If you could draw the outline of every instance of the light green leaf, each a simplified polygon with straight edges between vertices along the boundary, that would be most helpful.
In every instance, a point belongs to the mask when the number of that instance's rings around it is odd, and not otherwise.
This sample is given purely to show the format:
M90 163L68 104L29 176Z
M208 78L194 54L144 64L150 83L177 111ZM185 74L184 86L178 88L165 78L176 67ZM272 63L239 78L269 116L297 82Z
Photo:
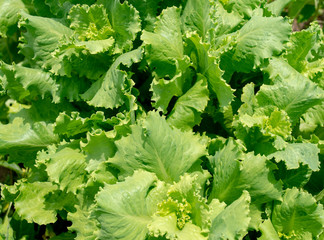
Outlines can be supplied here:
M112 109L121 106L125 101L125 95L126 91L130 91L130 89L134 83L130 80L125 71L119 70L120 65L122 64L128 67L130 67L132 64L140 61L142 57L142 52L140 48L119 56L115 61L110 67L106 74L92 85L85 93L81 95L84 100L88 101L88 104L97 107L103 107Z
M191 223L187 223L182 230L177 227L177 217L174 212L171 214L163 217L159 216L153 216L153 222L148 225L149 231L150 231L150 235L155 237L164 236L164 238L174 240L178 239L179 240L207 240L207 237L203 236L201 233L201 229L197 226Z
M318 30L314 27L308 28L310 29L300 31L298 32L294 32L290 38L290 40L287 45L288 45L286 52L284 56L287 60L289 64L299 72L301 72L304 70L306 63L306 58L309 54L310 50L312 49L319 38L318 33L317 31L320 31L318 25Z
M262 234L260 238L257 239L259 240L280 240L278 234L274 228L270 219L267 219L261 224L259 228Z
M48 175L50 180L58 184L59 184L61 190L74 193L75 194L77 190L82 188L82 186L86 181L86 173L85 169L87 165L86 166L86 162L85 155L81 154L79 150L66 147L62 149L59 149L54 153L49 152L47 156L44 156L44 158L47 158L45 163L46 165L46 171Z
M314 171L318 171L319 169L320 164L318 155L319 151L318 147L314 144L310 143L291 143L287 145L287 146L284 150L275 152L275 153L268 155L268 159L274 158L277 162L284 161L287 167L287 169L296 169L298 168L300 163L307 165Z
M34 62L39 66L48 69L52 69L58 67L54 65L59 64L52 54L59 45L64 36L70 37L74 32L69 28L54 19L30 15L23 13L19 23L19 27L27 31L23 33L22 42L24 42L20 45L21 51L29 61Z
M155 173L159 179L169 183L179 180L180 176L186 172L197 160L205 154L205 146L201 138L191 132L182 132L181 130L171 128L163 117L160 117L157 112L150 112L143 122L131 127L132 133L128 136L116 141L117 151L115 157L109 160L122 170L123 175L131 175L135 169L143 169L147 171Z
M143 171L136 171L132 177L128 177L125 181L112 185L106 185L96 196L96 206L92 215L100 222L99 239L122 239L126 240L130 239L139 240L143 240L148 232L147 225L152 221L152 217L151 217L156 210L158 202L162 201L166 193L164 186L157 182L157 179L155 175L151 173Z
M210 12L210 1L208 0L194 1L196 0L188 0L182 13L181 18L183 23L183 27L185 31L192 31L192 32L196 31L202 39L205 39L208 31L211 27Z
M32 183L22 183L19 189L20 193L15 202L15 207L17 212L21 218L26 220L30 223L34 222L40 224L40 225L45 224L53 223L57 221L56 215L56 211L52 209L46 207L45 196L51 192L56 190L57 186L49 182L34 182Z
M50 74L41 70L42 69L29 68L16 65L8 65L0 61L0 68L5 75L5 77L0 77L2 82L1 84L7 92L10 97L18 101L32 101L40 97L43 99L48 95L52 96L53 102L59 102L59 97L57 96L58 86L52 78Z
M142 22L142 29L153 31L155 20L156 22L156 17L158 9L160 6L160 2L163 0L154 0L156 1L148 0L128 0L128 2L136 8L139 12Z
M179 97L191 86L191 82L194 74L190 70L190 64L191 66L190 60L187 56L182 59L175 61L176 71L174 77L170 80L154 78L151 84L150 90L154 93L151 100L153 101L152 105L156 108L166 113L169 104L173 96Z
M239 197L242 192L235 190L236 184L239 178L240 166L238 159L242 158L243 153L238 144L231 139L228 140L223 148L215 153L214 156L208 157L211 165L213 176L212 188L212 192L210 193L209 200L216 198L222 201L230 202L233 201Z
M74 5L71 9L67 18L71 20L70 28L74 30L77 35L78 39L82 41L89 40L100 40L107 39L112 36L114 32L108 18L106 11L102 5L95 4L90 6L86 5Z
M277 0L270 2L265 5L266 9L270 11L270 12L276 16L280 16L287 4L288 5L292 0Z
M116 42L116 46L115 53L127 52L131 50L133 46L133 42L135 39L137 34L141 29L140 20L138 12L132 5L129 5L127 1L120 3L120 0L113 0L109 1L103 0L99 0L96 4L102 4L105 8L108 15L109 21L114 31L113 35Z
M187 130L192 129L192 127L200 123L201 119L200 115L206 107L209 99L209 92L207 86L206 78L202 76L199 76L197 81L193 87L189 89L186 93L179 98L176 103L167 120L168 123L180 129Z
M194 34L188 37L187 42L188 46L188 50L194 62L194 65L198 73L200 73L207 78L208 86L212 93L216 95L221 107L227 106L232 100L234 98L233 91L229 85L225 81L222 77L223 74L219 67L219 65L216 58L210 55L208 51L209 45L203 43L198 35Z
M289 121L289 117L287 116L286 112L282 111L278 111L276 110L272 112L270 116L267 120L265 124L266 124L265 130L266 132L267 133L275 137L276 136L278 136L284 138L284 139L291 135L292 129L291 130L291 125Z
M157 235L159 232L162 237L165 233L168 236L185 235L188 230L188 225L196 230L193 231L201 237L202 232L208 232L209 230L211 218L217 210L213 209L214 205L217 207L216 202L210 209L207 204L207 200L200 194L204 192L203 187L207 180L210 176L208 172L200 173L195 173L190 174L186 173L180 177L180 181L170 186L167 193L167 199L159 203L157 212L155 214L153 222L148 226L151 235ZM166 226L173 223L169 230ZM173 222L173 216L176 216L176 221Z
M220 40L226 38L226 34L233 32L239 25L243 20L244 20L242 16L235 12L233 12L229 13L224 7L221 2L217 0L218 1L212 0L214 1L210 1L211 7L210 11L210 15L213 16L210 19L212 23L212 27L209 32L210 36L210 41L212 46L216 45L217 46Z
M320 234L323 229L324 225L324 218L323 220L324 212L322 204L317 204L315 200L312 195L296 188L287 189L283 197L283 203L276 203L272 215L272 221L273 225L280 235L284 235L288 237L296 237L296 239L303 239L299 236L306 234L311 234L312 237L304 239L311 239L315 238Z
M72 227L71 225L68 229L71 231L75 231L77 234L75 240L95 240L97 235L99 231L98 224L97 220L93 218L90 218L90 211L86 209L82 209L79 205L75 205L76 211L72 213L70 211L68 214L68 220L72 222Z
M321 138L323 133L320 133L323 131L321 130L324 126L324 101L321 105L317 105L314 107L309 109L306 113L301 116L300 120L300 124L299 128L301 132L309 134L315 133L319 137Z
M225 146L213 156L209 158L213 172L213 176L212 191L209 198L216 198L227 203L232 202L240 196L243 190L248 190L254 202L263 203L268 201L271 199L281 200L281 194L280 192L281 188L280 183L276 182L271 171L267 165L266 157L258 155L256 156L252 153L244 154L237 143L230 139ZM238 160L244 160L241 162Z
M226 4L224 4L225 9L226 9L231 12L233 12L232 11L240 14L247 18L250 18L252 15L254 9L258 8L261 4L261 3L266 2L263 0L227 0L222 2L226 2Z
M274 81L274 85L265 85L261 86L260 91L256 95L259 106L275 106L287 113L294 126L301 116L310 108L321 103L324 98L324 91L308 79L304 77L290 66L288 63L278 58L271 59L269 66L264 70L270 74L270 78Z
M64 113L60 113L56 120L54 131L57 134L64 135L68 137L71 137L88 131L91 130L92 124L91 120L82 118L79 115L81 114L78 112L72 112L70 116L63 112Z
M51 144L58 142L58 138L53 132L53 125L47 125L43 122L37 122L32 125L28 124L24 124L22 118L15 118L12 123L6 124L0 124L0 152L5 153L16 152L22 150L32 150L36 151L46 147Z
M179 59L183 59L184 55L183 43L182 39L180 15L180 9L174 7L163 10L157 21L153 32L143 31L141 38L144 42L146 53L146 58L151 68L156 74L159 77L163 77L168 76L171 78L173 77L176 71L175 60Z
M70 137L93 130L94 129L103 128L103 129L112 127L111 126L111 124L108 119L106 119L103 112L99 111L89 116L91 117L84 118L80 117L80 112L72 112L68 114L62 111L56 119L55 128L54 127L54 132L58 134Z
M114 44L114 40L111 36L110 38L101 40L80 41L76 41L73 39L66 39L66 41L60 45L57 49L53 54L61 64L55 65L52 70L56 74L63 76L74 77L75 73L77 73L79 77L85 77L96 80L106 72L111 61L114 60L106 53L113 48ZM74 81L69 79L68 79L68 81Z
M0 3L0 10L1 8L0 15L0 36L2 37L6 37L8 32L8 35L10 35L16 31L17 30L17 26L16 26L19 19L19 17L18 12L23 11L28 12L22 0L1 0Z
M109 135L109 132L105 132L101 130L99 130L94 133L87 133L87 142L85 143L81 143L81 149L86 153L88 160L93 160L100 161L105 160L115 155L116 149L116 145L115 147L113 136Z
M247 73L258 67L263 63L265 59L278 54L283 50L284 46L283 44L288 41L288 38L291 32L291 27L287 19L283 19L282 17L266 17L254 16L237 32L236 43L233 49L228 52L223 56L222 61L223 61L222 66L228 71L234 72L234 71Z
M244 191L242 195L238 199L228 206L212 221L212 225L210 229L210 233L209 240L234 239L242 239L247 232L250 220L249 213L249 207L251 199L247 191Z

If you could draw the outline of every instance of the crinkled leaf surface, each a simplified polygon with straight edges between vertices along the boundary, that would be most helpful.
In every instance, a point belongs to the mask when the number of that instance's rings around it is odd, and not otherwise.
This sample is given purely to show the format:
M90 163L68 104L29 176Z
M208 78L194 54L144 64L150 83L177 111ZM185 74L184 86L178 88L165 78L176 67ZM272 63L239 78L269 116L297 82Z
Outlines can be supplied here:
M163 77L168 75L172 78L175 73L175 67L174 60L183 58L183 45L181 29L180 14L180 10L174 7L165 9L157 21L153 32L143 31L141 38L146 46L147 55L146 57L148 62L153 70L159 77Z
M323 206L321 204L317 204L315 199L308 193L303 191L296 188L287 189L283 197L283 202L275 204L272 216L272 222L275 228L278 232L287 236L294 236L299 237L307 232L316 238L319 233L323 230L324 222L323 218L324 214Z
M93 216L97 218L100 224L99 239L132 239L137 240L144 239L148 231L147 224L151 222L151 217L155 211L157 206L157 203L163 199L165 191L163 186L156 186L157 182L157 179L155 175L151 173L143 171L136 171L133 176L125 179L125 181L112 185L107 185L100 191L96 197L97 204L93 213Z
M24 123L22 118L15 118L12 123L6 124L0 124L0 152L5 153L13 152L21 150L39 150L53 143L58 142L58 138L53 132L53 125L47 125L43 122L37 122L32 125Z
M204 40L206 37L206 35L208 31L211 27L210 12L210 1L206 0L198 1L192 0L188 0L181 16L185 31L197 31L197 32Z
M114 108L118 107L124 103L124 95L128 88L130 88L132 84L128 77L126 72L118 69L121 64L125 65L129 67L135 62L137 62L142 58L141 49L137 49L119 56L116 60L110 67L106 74L99 80L92 85L82 96L83 99L88 101L89 104L98 107Z
M203 43L200 38L196 35L191 35L187 40L189 47L187 49L196 55L194 64L197 69L197 71L207 78L209 89L216 95L221 107L225 107L232 101L234 96L233 91L229 85L225 81L222 77L223 74L219 66L217 59L213 56L209 54L208 50L209 46Z
M206 79L203 77L196 82L194 86L178 99L176 103L167 120L168 123L176 127L181 129L188 130L197 124L199 124L201 120L200 114L203 112L207 105L209 99L208 94L209 96Z
M48 174L50 180L60 185L61 190L65 190L69 192L76 193L77 190L82 187L82 185L85 181L86 171L85 173L86 161L85 156L77 150L67 147L57 151L53 154L50 154L44 158L49 158L46 162L46 170Z
M294 169L298 168L300 163L307 165L314 171L318 171L319 170L319 166L320 164L318 156L319 150L315 144L307 143L290 143L292 144L288 144L286 148L280 151L274 153L268 156L268 158L272 158L274 157L277 162L282 161L284 161L287 167L287 169Z
M250 220L249 213L249 207L251 199L247 191L244 191L240 197L235 201L224 209L212 222L212 227L211 225L209 240L227 239L240 239L246 234Z
M283 19L282 17L267 17L253 16L238 32L236 40L237 43L231 51L230 50L227 60L223 60L222 66L227 70L227 65L232 66L232 71L249 72L260 65L263 61L265 59L278 54L284 49L284 43L288 41L289 34L291 33L291 27L287 19Z
M35 182L31 183L22 183L19 189L20 193L15 201L15 206L18 214L24 219L31 223L35 222L39 224L46 224L53 223L57 220L56 215L56 211L52 209L46 207L45 196L51 192L57 189L57 186L49 182Z
M42 17L29 15L24 13L21 18L19 24L20 28L24 28L27 30L23 35L23 44L20 45L21 51L30 61L35 62L39 66L46 68L56 68L55 65L58 64L56 59L52 55L53 51L58 47L61 39L65 36L70 36L74 33L71 29L59 22L53 19L49 18Z
M132 133L128 136L116 141L117 151L115 157L110 160L113 163L125 173L123 174L130 175L134 170L141 169L155 173L159 179L169 183L171 183L178 180L180 176L184 173L201 157L205 154L205 146L202 139L191 132L183 132L175 128L172 128L167 122L164 117L159 116L158 112L151 112L143 122L133 126L131 126Z
M321 103L324 98L324 91L308 79L304 77L295 70L287 63L280 59L275 58L270 61L269 67L266 70L275 83L272 85L263 85L260 89L256 96L258 102L260 106L267 106L269 105L276 106L280 109L286 111L292 123L295 124L301 116L303 114L310 108Z
M115 52L119 53L131 50L133 45L132 43L135 38L137 33L141 30L139 14L137 10L131 5L126 1L122 3L118 0L104 1L106 0L100 0L96 3L101 4L105 7L109 20L114 31L113 35L116 42L116 47Z
M218 198L220 201L231 202L238 198L244 189L250 192L251 198L255 201L266 202L270 199L281 199L281 195L280 192L281 188L280 184L276 182L267 165L266 157L258 155L256 156L252 153L247 154L245 155L236 143L231 139L225 146L213 156L209 158L214 175L213 182L213 186L210 198ZM238 161L242 159L242 162Z
M7 33L8 31L11 35L14 31L18 22L19 18L18 14L20 11L24 11L28 12L22 0L1 0L0 3L0 10L1 8L0 17L0 36L2 37L7 37Z
M2 81L1 85L6 89L9 96L13 99L20 101L26 100L31 101L40 97L44 99L45 96L50 95L55 103L59 101L59 97L57 96L58 86L52 78L50 74L39 69L29 68L24 67L15 65L9 65L0 62L1 69L5 75L1 80Z

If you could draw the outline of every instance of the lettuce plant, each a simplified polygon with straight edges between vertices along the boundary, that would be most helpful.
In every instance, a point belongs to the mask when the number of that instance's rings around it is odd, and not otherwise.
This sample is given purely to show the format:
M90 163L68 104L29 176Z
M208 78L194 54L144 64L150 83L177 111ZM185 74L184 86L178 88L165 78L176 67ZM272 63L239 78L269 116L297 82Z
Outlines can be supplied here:
M296 1L282 0L269 1L263 0L81 0L0 0L0 166L9 174L1 179L1 239L73 239L80 240L109 239L132 240L201 240L242 239L279 240L298 239L302 240L324 239L323 181L324 125L324 41L323 28L315 21L308 28L297 32L292 31L292 19L283 12L287 5L292 12Z

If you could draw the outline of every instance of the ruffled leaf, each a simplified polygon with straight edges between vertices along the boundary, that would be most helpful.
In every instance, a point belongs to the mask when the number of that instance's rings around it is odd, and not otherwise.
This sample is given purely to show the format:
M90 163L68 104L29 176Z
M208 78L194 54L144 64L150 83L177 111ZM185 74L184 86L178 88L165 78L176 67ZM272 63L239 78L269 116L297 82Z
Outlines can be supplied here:
M169 183L179 180L180 176L188 170L199 158L205 154L205 147L202 139L191 132L182 132L169 126L165 119L156 112L151 112L143 122L131 127L132 133L128 136L116 141L117 151L116 155L110 161L116 165L116 167L121 169L124 175L131 175L135 169L143 169L147 171L155 173L159 179Z

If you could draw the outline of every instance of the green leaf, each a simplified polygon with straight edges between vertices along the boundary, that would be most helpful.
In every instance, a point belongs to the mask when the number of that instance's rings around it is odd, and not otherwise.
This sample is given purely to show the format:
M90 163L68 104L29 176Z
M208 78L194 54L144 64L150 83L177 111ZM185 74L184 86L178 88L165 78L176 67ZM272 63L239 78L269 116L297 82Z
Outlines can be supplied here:
M227 203L232 202L240 196L243 190L248 190L254 202L263 203L268 201L271 199L281 200L281 192L280 194L281 187L280 183L276 182L270 168L267 164L266 157L258 155L256 156L252 153L244 154L237 143L230 139L225 146L213 156L209 158L213 173L212 191L209 197L211 199L216 198ZM238 160L244 160L241 162Z
M318 155L319 151L318 147L314 144L310 143L291 143L287 145L287 146L284 150L275 152L275 153L268 155L268 159L274 158L277 162L284 161L287 167L287 169L296 169L298 168L300 163L307 165L314 171L318 171L319 169L320 164Z
M264 70L270 74L270 78L274 81L274 85L265 85L261 86L260 91L256 95L259 106L275 106L287 113L293 125L295 125L301 116L310 108L321 103L324 98L324 91L308 79L304 77L290 66L288 63L278 58L273 58L270 62L269 66Z
M17 212L21 218L26 219L30 223L34 222L40 224L47 224L56 222L56 211L50 208L47 208L46 205L45 196L51 192L55 191L58 187L49 182L34 182L32 183L22 183L19 189L20 193L18 197L16 198L15 203L15 207Z
M198 35L195 34L188 36L187 43L189 45L187 51L190 52L190 56L194 59L194 65L198 73L200 73L207 78L209 88L212 93L216 95L221 107L227 106L234 98L233 91L229 85L225 81L222 77L223 74L219 67L218 63L217 58L213 57L208 51L209 47L208 45L203 43Z
M101 40L106 39L113 35L114 31L109 21L108 15L107 15L106 11L102 5L95 4L90 6L86 5L76 5L72 7L69 13L68 19L72 20L71 21L70 28L74 30L77 35L78 39L82 41L89 40Z
M54 152L54 150L49 150L49 154L43 155L43 159L45 159L46 168L46 172L47 172L50 180L58 184L59 184L61 190L74 193L75 194L78 189L81 189L86 180L86 170L85 172L86 165L86 161L85 157L79 150L70 148L66 147L62 149L59 149Z
M212 227L211 225L209 240L227 239L242 239L247 232L250 220L249 213L249 207L251 199L247 191L244 191L240 197L235 201L224 209L212 222Z
M28 11L25 6L23 1L19 0L1 0L0 3L0 10L1 8L0 15L0 36L2 37L6 37L8 33L9 36L13 34L17 29L17 25L19 18L18 12L23 11L28 12Z
M158 112L150 112L147 117L143 122L131 127L132 133L128 136L116 141L117 151L116 155L110 161L123 171L124 175L131 175L135 169L143 169L147 171L155 173L159 179L169 183L179 180L180 176L187 171L201 157L205 154L205 146L202 139L191 132L182 132L181 130L170 127L164 118L159 116Z
M207 240L207 237L204 237L201 233L201 229L197 226L191 223L187 223L182 230L177 227L177 217L174 213L170 214L170 215L162 217L153 216L153 222L149 224L148 229L149 227L150 235L151 235L155 237L164 236L164 238L168 239L191 240Z
M7 92L11 98L21 102L24 101L31 101L40 97L43 99L47 96L50 95L55 103L59 102L59 97L57 96L58 86L52 78L50 74L39 69L29 68L24 67L16 65L8 65L0 61L0 68L5 75L1 80L3 80L1 84Z
M144 239L147 233L148 233L147 224L153 221L151 217L156 210L158 202L162 200L165 194L165 187L162 185L157 183L157 179L155 175L151 173L143 171L136 171L132 177L128 177L125 181L112 185L106 185L96 196L96 200L97 204L92 215L97 218L100 224L99 239L130 239L139 240Z
M174 7L163 10L157 21L155 25L154 32L143 31L141 38L144 43L146 52L146 58L151 68L156 74L158 77L162 77L169 76L171 79L174 75L176 70L175 65L175 60L179 59L183 59L184 55L183 43L182 39L180 15L180 9Z
M236 12L242 15L247 18L249 18L252 16L253 12L254 9L258 8L261 4L262 3L266 1L262 0L225 0L227 1L222 0L222 2L226 2L225 6L224 4L225 9L231 12Z
M270 219L267 219L261 224L259 228L262 234L260 238L257 239L261 240L280 240L279 236L271 222Z
M118 69L120 66L122 64L129 67L134 63L139 62L142 57L142 52L140 48L119 56L115 61L110 67L106 74L92 85L86 92L81 95L84 100L88 101L88 104L96 107L115 108L120 106L125 103L125 92L128 91L132 87L133 83L129 78L126 72Z
M320 29L312 28L308 28L310 29L299 31L301 32L294 32L290 38L286 52L284 55L290 65L295 68L298 72L302 72L304 70L306 62L306 58L309 54L310 51L318 40L319 39L318 32L316 32Z
M23 33L22 42L23 42L20 46L22 55L23 53L27 59L33 63L35 63L39 66L48 69L55 69L59 64L56 59L52 55L54 51L59 45L64 36L70 37L74 32L69 28L54 19L35 16L30 15L23 13L19 23L19 27L27 31Z
M185 31L192 31L192 32L196 31L202 39L205 39L208 31L211 27L210 12L210 1L206 0L197 1L193 0L188 0L182 13L181 18L184 26L183 27Z
M154 0L156 1L148 0L128 0L128 2L136 8L139 13L140 16L142 21L142 29L145 29L150 31L153 30L156 19L157 12L160 6L159 7L161 0Z
M297 188L304 187L304 186L309 180L313 172L309 167L308 165L301 165L297 168L288 170L284 162L279 162L281 163L277 164L278 168L275 172L276 177L282 181L285 188L299 187Z
M300 124L299 128L301 132L309 134L314 133L317 135L322 139L323 134L321 129L324 127L324 101L321 105L317 105L314 107L309 109L306 113L301 116L300 120Z
M275 1L268 3L265 5L266 9L270 11L270 12L276 16L280 16L287 4L288 5L292 0L275 0Z
M324 214L323 206L321 204L317 204L315 199L312 196L312 195L296 188L287 189L283 197L283 203L276 203L272 215L272 222L275 229L279 232L279 236L282 235L289 237L295 237L298 239L305 234L311 234L312 238L303 238L308 239L316 238L321 232L323 230L324 224L323 216Z
M291 18L293 18L297 17L297 16L309 1L307 0L300 0L298 1L294 0L289 6L288 16Z
M236 43L233 49L228 52L223 56L221 66L225 70L233 72L235 71L247 73L260 66L265 61L263 60L279 54L283 50L284 46L283 44L288 41L288 38L291 32L291 27L287 19L283 19L282 17L266 17L254 16L237 32Z
M191 87L191 82L193 78L193 74L190 68L191 63L189 57L185 57L175 62L176 67L176 71L174 76L171 80L154 78L151 84L150 90L154 93L151 100L153 101L152 105L156 108L166 113L169 104L173 97L179 97L183 95L186 90Z
M209 99L209 93L207 87L207 83L205 77L199 76L200 77L193 87L189 89L186 93L179 98L176 103L167 120L168 123L180 129L187 130L191 129L194 126L200 123L201 119L200 115L206 107Z
M116 146L115 146L113 137L108 133L110 132L106 132L99 130L92 134L93 133L88 133L87 136L87 142L85 143L81 143L81 148L86 154L88 159L99 161L105 160L109 158L113 157L116 151Z
M75 240L95 240L97 235L99 231L98 224L97 220L93 218L90 218L90 211L86 209L87 210L83 209L78 205L76 207L76 211L72 213L68 212L68 220L72 222L72 226L68 227L70 231L75 231L77 234Z
M22 118L15 118L12 123L6 124L0 124L0 153L7 153L14 152L22 150L32 150L36 151L46 147L51 144L57 142L58 140L57 136L53 133L53 125L47 125L43 122L35 122L32 126L28 123L24 124Z
M135 39L137 34L141 29L140 20L138 12L135 8L126 1L121 4L119 0L113 0L109 1L103 0L99 0L96 4L102 4L105 8L108 15L109 21L114 31L113 35L116 42L116 47L115 52L118 53L127 52L131 50L133 46L133 42Z

